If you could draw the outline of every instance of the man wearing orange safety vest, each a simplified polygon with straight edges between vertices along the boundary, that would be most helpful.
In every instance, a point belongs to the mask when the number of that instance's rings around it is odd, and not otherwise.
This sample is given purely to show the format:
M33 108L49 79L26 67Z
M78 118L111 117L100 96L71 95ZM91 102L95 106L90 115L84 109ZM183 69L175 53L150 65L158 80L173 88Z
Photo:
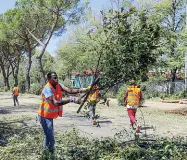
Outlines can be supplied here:
M68 94L73 94L85 92L89 89L85 88L77 89L70 89L61 84L58 83L58 77L56 73L54 72L49 72L47 75L47 79L48 81L42 90L41 97L40 105L38 111L38 118L40 122L44 132L44 149L46 149L53 153L54 149L54 145L55 143L54 136L53 123L53 119L57 118L58 116L61 117L62 117L63 113L63 106L61 106L71 102L79 104L81 103L79 98L72 96L65 98L63 96L63 92L70 93Z
M133 129L136 129L136 132L140 132L141 126L138 126L137 124L136 117L136 113L138 106L139 106L142 99L142 93L140 89L141 88L137 86L134 80L131 80L130 86L128 87L124 97L124 106L128 107L127 108L128 115L130 120L130 123Z
M94 86L93 87L93 88L88 97L89 105L89 115L92 121L92 124L95 125L97 124L95 117L96 104L99 102L99 90L97 85L96 85ZM89 88L92 86L87 87Z
M13 97L14 105L15 107L17 102L18 107L19 105L18 99L19 93L19 88L15 85L13 89L13 94L12 92Z

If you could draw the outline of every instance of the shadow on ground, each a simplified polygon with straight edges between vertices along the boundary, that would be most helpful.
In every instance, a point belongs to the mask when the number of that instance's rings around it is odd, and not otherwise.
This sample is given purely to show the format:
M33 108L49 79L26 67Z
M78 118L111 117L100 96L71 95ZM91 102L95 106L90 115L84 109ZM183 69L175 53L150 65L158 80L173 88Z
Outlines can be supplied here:
M185 108L183 109L177 109L173 110L165 111L165 113L174 114L178 114L186 116L187 114L187 109Z
M0 114L10 114L12 112L10 110L0 109Z
M152 126L145 126L144 128L144 126L140 129L143 130L147 130L151 129L154 130L154 127Z
M8 143L8 138L14 135L19 135L23 134L30 128L25 122L25 120L13 120L8 122L6 119L6 121L2 121L1 119L0 124L0 146L6 146Z
M110 124L113 122L109 120L98 120L97 123L101 123Z

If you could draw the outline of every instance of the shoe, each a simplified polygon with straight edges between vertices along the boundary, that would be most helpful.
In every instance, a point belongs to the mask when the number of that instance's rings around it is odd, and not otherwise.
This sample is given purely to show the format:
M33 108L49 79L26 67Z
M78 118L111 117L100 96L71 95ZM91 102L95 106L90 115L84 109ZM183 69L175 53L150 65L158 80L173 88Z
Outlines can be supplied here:
M141 127L142 126L138 126L136 129L136 133L140 133Z
M93 120L92 123L93 125L97 125L97 121L95 120Z
M130 128L134 130L136 130L136 128L131 124L130 123Z

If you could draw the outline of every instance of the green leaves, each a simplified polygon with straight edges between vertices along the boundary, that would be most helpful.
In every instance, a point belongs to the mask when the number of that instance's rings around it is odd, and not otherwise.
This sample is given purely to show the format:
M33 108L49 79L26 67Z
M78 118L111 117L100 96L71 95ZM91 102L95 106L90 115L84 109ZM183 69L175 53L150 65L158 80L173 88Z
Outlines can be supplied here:
M160 28L157 24L152 23L149 19L149 17L145 11L138 12L136 9L131 7L126 11L122 9L120 10L124 12L117 12L119 11L114 12L110 11L104 14L103 23L104 32L107 40L102 46L103 50L101 51L105 51L104 58L103 57L104 62L102 68L104 68L104 74L103 76L106 81L104 85L111 86L121 81L127 81L132 78L137 78L143 76L148 71L148 67L152 66L156 61L158 55L154 52L158 44L159 44Z

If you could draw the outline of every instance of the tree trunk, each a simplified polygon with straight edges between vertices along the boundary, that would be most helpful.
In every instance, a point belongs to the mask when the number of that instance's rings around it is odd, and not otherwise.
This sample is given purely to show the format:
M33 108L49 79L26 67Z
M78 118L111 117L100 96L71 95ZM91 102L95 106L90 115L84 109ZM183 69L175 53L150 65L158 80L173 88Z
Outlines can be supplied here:
M18 86L18 78L19 66L20 60L20 56L16 57L18 58L16 62L15 60L13 63L11 62L12 61L8 61L11 63L12 71L14 80L14 85ZM16 65L13 66L13 65L14 64L12 63L16 64Z
M40 56L36 57L39 69L41 76L41 80L45 82L45 75L42 63L42 58L43 57Z
M31 59L32 55L32 50L31 45L29 39L27 40L28 50L28 61L26 67L26 90L28 94L30 90L30 72L32 61Z
M175 86L176 74L177 68L176 68L172 70L171 73L172 74L171 77L172 75L171 79L171 83L170 94L174 94L175 92Z
M20 56L19 56L17 61L17 65L15 69L14 76L14 83L17 87L18 85L18 78L19 66L20 60Z
M18 77L16 73L14 76L14 83L17 87L18 85Z
M28 59L29 57L28 62L26 68L26 88L28 94L30 90L30 71L32 62L31 59L31 53L32 55L31 50L28 55Z
M3 77L4 81L3 79L5 87L7 87L7 90L10 90L9 79L9 75L10 75L9 71L10 65L6 67L7 68L7 72L5 68L5 67L6 63L5 65L0 57L0 65Z
M6 91L10 90L9 79L8 77L5 77L4 81L6 88L7 86Z

